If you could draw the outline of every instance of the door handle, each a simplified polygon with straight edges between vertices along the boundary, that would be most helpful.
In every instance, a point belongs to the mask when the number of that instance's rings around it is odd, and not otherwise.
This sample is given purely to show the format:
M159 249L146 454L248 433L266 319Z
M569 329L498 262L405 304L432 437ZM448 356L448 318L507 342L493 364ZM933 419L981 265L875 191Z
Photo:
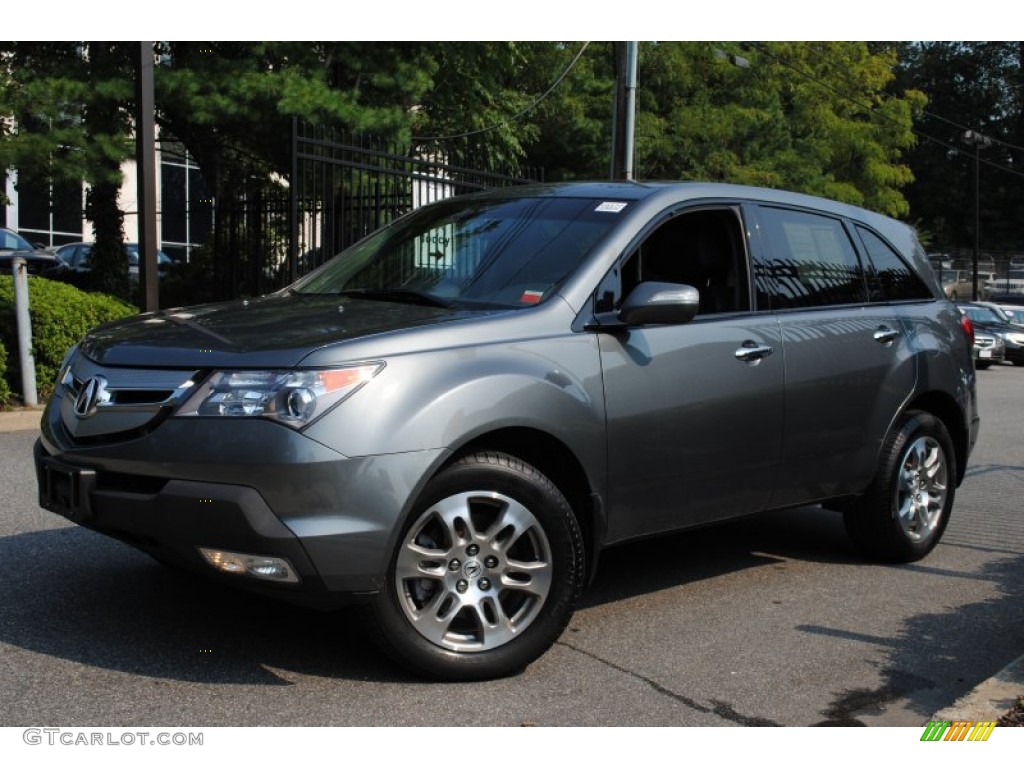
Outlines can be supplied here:
M740 361L751 363L757 363L763 358L773 354L774 350L773 347L760 345L751 340L743 341L742 346L734 352L735 358Z
M878 328L873 334L874 340L884 345L890 345L900 334L900 332L883 325Z

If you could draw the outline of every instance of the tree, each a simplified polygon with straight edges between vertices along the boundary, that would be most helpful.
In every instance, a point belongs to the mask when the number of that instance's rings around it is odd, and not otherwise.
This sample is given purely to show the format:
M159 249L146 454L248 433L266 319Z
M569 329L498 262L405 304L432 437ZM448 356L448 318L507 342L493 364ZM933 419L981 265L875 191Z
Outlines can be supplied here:
M864 43L824 43L756 43L741 53L750 65L739 69L714 52L736 47L726 43L660 43L641 46L641 88L638 100L637 170L648 177L691 178L782 187L838 199L898 217L909 209L899 189L912 179L909 168L900 161L903 151L913 143L912 114L925 100L914 91L897 98L885 92L896 59L892 52L872 53Z
M317 43L167 42L158 44L159 62L155 72L157 120L165 137L178 139L201 169L206 186L218 210L211 246L214 296L258 292L263 254L244 254L233 244L240 234L234 217L220 214L254 207L253 203L279 192L291 169L292 117L387 138L409 138L413 117L411 108L430 84L431 63L422 61L420 44L388 43Z
M165 140L178 140L198 164L219 212L281 189L290 169L292 117L414 145L415 151L444 153L448 159L486 167L545 166L549 180L608 177L614 63L610 43L548 42L350 42L344 43L164 42L157 45L156 89L157 117ZM739 70L716 56L716 49L738 50L736 43L641 43L635 166L638 178L705 179L784 187L829 196L900 216L908 211L901 189L912 179L902 154L913 144L912 115L925 101L915 89L891 92L895 49L858 43L753 43L743 53L751 65ZM0 87L0 111L19 117L19 131L0 135L0 162L90 182L89 211L103 253L120 234L120 219L114 203L120 162L130 155L132 72L124 45L93 43L11 43L0 49L6 55ZM213 241L215 279L219 294L234 294L257 265L223 258L234 224L218 214ZM434 137L459 137L435 150Z
M91 284L96 289L123 297L128 296L127 259L123 246L123 214L116 199L122 178L121 164L131 156L130 113L132 93L131 62L124 43L95 43L12 42L0 44L4 74L0 84L0 114L12 116L14 121L0 137L0 167L19 169L19 179L30 178L52 182L87 182L86 216L93 222L95 245L91 254Z
M894 46L869 46L864 43L750 43L742 48L734 43L642 42L639 49L636 137L636 177L654 179L697 179L782 187L827 196L897 216L909 211L901 190L913 179L903 155L914 142L912 119L925 103L922 93L912 90L895 94L888 91L896 61ZM611 44L593 42L560 86L530 114L535 139L524 142L528 162L544 165L549 179L608 177L614 67ZM543 62L526 81L535 93L565 64L579 43L536 44L529 51L532 62ZM749 65L742 68L729 65L728 54L740 54Z
M976 130L993 141L993 145L980 151L980 231L982 249L1010 251L1024 249L1024 235L1017 223L1024 196L1021 174L1024 165L1024 44L1018 42L973 42L951 41L901 44L896 89L914 88L927 93L929 101L916 126L922 138L907 156L917 180L906 189L912 217L933 233L937 250L947 251L966 247L974 241L974 150L962 141L965 130Z

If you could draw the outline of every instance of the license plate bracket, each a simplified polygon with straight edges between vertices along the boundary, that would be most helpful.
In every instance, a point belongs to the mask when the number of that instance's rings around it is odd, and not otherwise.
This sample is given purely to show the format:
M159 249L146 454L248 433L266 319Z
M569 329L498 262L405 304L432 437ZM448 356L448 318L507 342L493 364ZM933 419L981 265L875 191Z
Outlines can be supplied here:
M41 507L75 522L82 523L92 518L91 502L90 495L95 485L96 475L95 471L61 463L49 458L42 458L39 469L39 503Z

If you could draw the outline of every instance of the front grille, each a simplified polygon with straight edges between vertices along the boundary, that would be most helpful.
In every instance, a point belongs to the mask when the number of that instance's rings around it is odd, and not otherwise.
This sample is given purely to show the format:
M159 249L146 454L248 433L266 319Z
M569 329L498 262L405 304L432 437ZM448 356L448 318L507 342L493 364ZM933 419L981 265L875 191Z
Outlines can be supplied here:
M63 373L59 386L62 422L72 438L85 442L119 439L154 427L179 404L200 378L200 371L169 369L138 369L100 366L79 353L73 359Z

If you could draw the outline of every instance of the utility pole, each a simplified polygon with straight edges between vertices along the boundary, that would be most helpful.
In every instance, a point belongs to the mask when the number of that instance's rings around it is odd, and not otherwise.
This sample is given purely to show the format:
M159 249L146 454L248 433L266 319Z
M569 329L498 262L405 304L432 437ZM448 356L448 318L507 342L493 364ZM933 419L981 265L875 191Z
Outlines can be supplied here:
M141 311L156 311L159 307L158 267L156 249L155 114L153 58L154 54L153 42L140 42L136 78L136 117L137 205L139 248L139 306Z
M638 42L615 42L615 58L616 80L613 116L611 178L615 180L632 180L634 175L635 98L637 84L637 72Z
M974 158L974 244L972 264L972 300L977 301L979 297L978 292L978 274L980 235L980 150L992 145L991 139L973 130L966 130L961 138L966 144L973 145L975 149Z

